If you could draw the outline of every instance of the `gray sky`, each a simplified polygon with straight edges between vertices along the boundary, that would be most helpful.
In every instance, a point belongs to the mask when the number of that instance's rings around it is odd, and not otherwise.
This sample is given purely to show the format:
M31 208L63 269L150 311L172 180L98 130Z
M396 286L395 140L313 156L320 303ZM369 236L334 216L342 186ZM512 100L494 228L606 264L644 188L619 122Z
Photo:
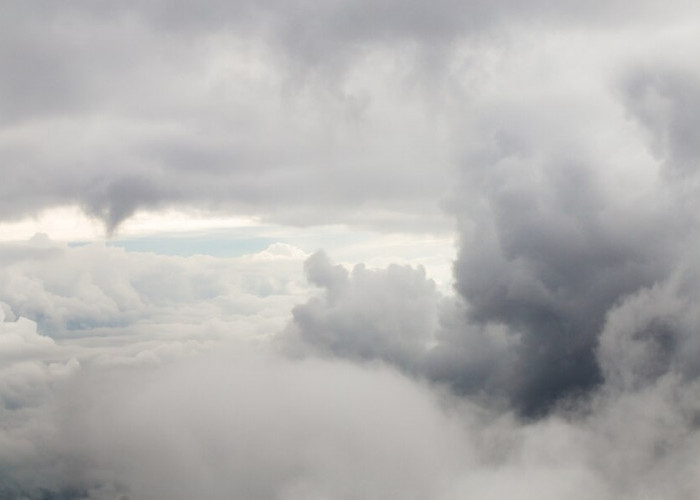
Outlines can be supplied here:
M610 129L627 120L618 113L635 113L647 92L669 93L692 102L694 66L683 36L693 31L682 3L597 2L583 9L576 2L354 2L236 2L143 2L99 3L3 2L0 96L0 162L3 178L0 217L12 220L55 206L77 204L112 229L139 210L179 206L241 213L293 224L335 223L423 230L438 223L441 207L453 193L455 171L493 140L567 140L541 137L553 128L567 136L581 128L580 121L611 120ZM530 137L512 138L497 123L506 119L511 127L528 116ZM669 145L675 155L692 154L692 138L679 131ZM659 110L638 111L640 123L659 133L649 114Z
M696 498L700 375L698 232L700 69L700 9L689 2L458 1L268 1L0 2L0 498L249 498L253 499Z

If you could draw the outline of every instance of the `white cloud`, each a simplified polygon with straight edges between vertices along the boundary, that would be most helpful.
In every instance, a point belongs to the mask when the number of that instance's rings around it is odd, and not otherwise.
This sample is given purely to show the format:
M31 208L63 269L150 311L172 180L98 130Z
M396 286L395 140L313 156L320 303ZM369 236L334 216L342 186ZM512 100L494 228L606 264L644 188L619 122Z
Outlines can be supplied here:
M694 496L699 492L692 465L700 443L691 416L697 407L697 387L670 378L645 391L612 397L601 396L588 411L554 415L533 423L522 423L508 414L497 414L453 398L384 367L352 364L335 360L288 360L266 350L223 342L214 351L172 360L164 364L123 367L94 364L65 370L62 377L38 363L15 365L12 377L3 377L25 396L18 407L3 409L0 485L5 496L40 497L42 491L74 498L114 499L121 496L159 498L229 498L233 496L288 499L305 498L432 498L448 500L469 496L495 498L588 498L591 493L602 499Z
M14 313L37 321L42 333L53 337L128 336L139 331L139 325L151 325L155 331L163 332L174 326L186 330L185 337L199 333L205 336L226 335L224 324L235 325L239 335L268 335L281 327L294 304L303 299L306 287L301 275L301 265L305 254L297 248L282 244L273 245L263 252L234 258L216 258L204 256L172 257L146 253L131 253L99 243L73 247L37 237L28 242L3 245L0 250L5 265L0 272L0 299L8 304Z
M0 335L0 356L5 360L21 359L25 357L32 357L38 354L42 354L51 353L55 347L55 343L51 338L38 335L36 329L36 323L26 318L21 317L13 321L6 321L5 311L0 308L0 323L3 323L2 335Z

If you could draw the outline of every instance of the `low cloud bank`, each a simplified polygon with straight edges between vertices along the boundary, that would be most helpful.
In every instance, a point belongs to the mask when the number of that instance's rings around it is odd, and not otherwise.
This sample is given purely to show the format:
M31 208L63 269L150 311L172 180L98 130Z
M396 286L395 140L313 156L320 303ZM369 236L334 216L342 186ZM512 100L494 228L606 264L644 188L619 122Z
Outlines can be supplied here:
M0 300L6 304L7 313L32 319L37 322L42 333L54 338L92 338L108 336L138 336L140 332L148 332L144 339L152 339L160 328L165 338L204 336L209 329L215 337L233 334L266 336L283 326L290 308L305 297L307 287L300 269L306 255L296 247L279 243L272 245L264 251L235 258L219 258L197 255L185 258L127 251L100 243L72 247L51 241L41 234L27 242L0 244L0 258L4 264L0 271Z
M579 408L575 405L534 422L524 423L511 412L486 408L403 374L386 364L349 362L315 357L293 360L261 346L220 343L214 352L176 358L162 365L144 364L128 367L67 360L65 348L48 343L40 355L32 346L42 338L27 319L20 324L26 344L24 355L4 364L0 394L3 402L0 435L0 497L13 498L123 499L128 498L268 498L291 499L326 498L432 498L447 500L469 497L545 499L568 498L692 498L700 492L694 465L700 449L697 417L700 411L700 385L673 372L664 374L635 389L615 382ZM17 331L15 322L1 322L0 339L13 338Z

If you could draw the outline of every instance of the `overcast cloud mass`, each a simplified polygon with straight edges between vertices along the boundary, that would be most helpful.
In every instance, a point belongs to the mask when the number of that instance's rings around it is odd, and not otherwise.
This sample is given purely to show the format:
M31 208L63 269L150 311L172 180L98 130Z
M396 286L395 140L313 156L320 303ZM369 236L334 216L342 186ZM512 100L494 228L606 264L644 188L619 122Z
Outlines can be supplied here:
M20 242L0 233L0 499L507 499L690 499L700 497L700 289L698 198L700 194L700 8L683 1L364 1L21 1L0 0L0 224L17 223L75 207L105 227L102 241L80 241L41 234ZM235 240L250 250L167 252L168 239L154 230L152 247L140 252L117 239L130 219L174 211L249 220L258 225ZM451 289L440 277L426 243L453 237L456 246ZM339 228L338 254L365 256L355 263L311 245L302 228ZM182 227L182 233L211 245L222 232Z

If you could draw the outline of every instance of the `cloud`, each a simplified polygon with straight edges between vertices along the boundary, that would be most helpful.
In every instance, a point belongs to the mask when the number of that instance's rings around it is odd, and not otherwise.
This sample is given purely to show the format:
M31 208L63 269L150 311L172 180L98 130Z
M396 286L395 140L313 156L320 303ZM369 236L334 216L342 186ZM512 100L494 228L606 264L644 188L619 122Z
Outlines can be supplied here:
M110 336L132 338L139 333L141 325L158 325L164 332L175 325L182 331L188 324L187 331L180 339L189 335L224 336L226 328L235 326L241 335L268 335L283 325L292 306L304 296L306 286L300 275L300 268L305 254L298 249L285 244L274 244L264 251L235 258L216 258L199 255L188 257L170 257L148 253L129 252L100 243L71 247L37 236L28 242L3 244L0 248L0 255L4 264L1 274L0 300L5 302L14 314L37 321L41 332L54 338L77 338ZM140 340L154 340L148 336Z
M124 470L124 475L115 479L126 486L124 493L133 496L186 498L196 495L218 498L234 496L284 498L347 497L359 494L370 499L387 495L430 496L435 487L433 477L441 475L440 464L453 453L450 436L460 431L434 408L426 392L390 372L361 370L350 365L312 361L292 362L276 358L239 356L201 360L189 366L174 366L158 373L145 374L147 390L135 392L118 382L114 398L98 401L89 418L95 443L85 440L88 472L94 460L112 471ZM111 375L105 383L114 388L115 380ZM404 420L404 410L410 410L410 419ZM89 387L88 399L96 388Z
M661 67L640 68L628 75L623 90L630 113L640 122L650 135L652 150L672 174L686 178L690 174L697 173L698 157L696 115L697 97L700 92L700 79L694 72L674 67Z
M611 47L611 59L628 63L614 73L606 68L605 56L589 53L590 47L569 33L562 42L585 71L598 77L563 91L573 68L557 51L549 54L546 41L533 53L544 54L554 76L542 78L542 87L527 86L519 96L507 95L511 88L495 89L493 99L476 108L475 131L478 139L464 146L461 181L452 206L462 233L455 269L456 288L467 307L469 321L489 328L503 327L513 342L511 368L503 389L511 405L525 415L540 416L559 401L592 392L609 381L596 354L602 333L612 312L629 297L644 293L683 270L687 249L697 246L693 228L698 226L690 207L697 180L686 166L693 154L679 131L687 129L680 103L692 94L692 79L679 79L664 71L660 81L684 81L664 98L673 103L656 114L645 111L643 95L651 94L654 87L641 71L631 50ZM659 343L651 351L667 350L664 325L647 334ZM531 78L529 63L508 71L514 78ZM626 73L623 99L618 100L618 73ZM684 169L683 182L673 173Z
M656 20L673 27L678 20L667 12L684 12L683 8L647 1L630 8L627 2L597 3L582 10L575 2L529 2L526 8L514 1L456 3L448 0L426 4L385 2L206 2L195 9L183 2L164 4L157 2L110 6L73 1L59 8L46 2L6 6L1 32L0 64L6 69L0 79L0 162L4 181L0 193L0 218L10 221L56 207L76 205L103 222L110 233L139 210L158 210L176 206L263 216L274 221L302 225L339 222L368 227L448 228L450 224L441 216L440 203L450 190L453 164L468 129L458 122L493 90L512 80L502 70L522 59L528 45L520 42L557 29L586 29L591 52L609 44L619 24L636 44L657 35ZM542 84L532 74L522 83Z
M487 2L339 2L208 2L195 8L184 2L103 5L81 2L9 5L0 27L0 188L0 218L13 221L55 206L78 205L113 232L138 210L176 207L248 214L290 225L330 223L386 230L443 231L450 216L456 221L455 294L442 294L420 266L339 266L321 251L307 258L304 268L312 293L301 277L303 251L279 244L255 255L226 259L132 253L103 244L70 247L42 239L0 246L0 303L0 497L17 498L501 498L697 498L698 413L697 120L698 72L686 49L697 43L696 7L664 3Z
M667 375L642 390L600 394L588 408L574 409L525 424L509 413L494 412L446 394L386 367L318 359L290 360L265 348L222 342L211 352L173 359L162 365L123 366L67 363L62 370L52 369L39 355L30 365L13 365L14 378L28 381L20 390L35 397L3 409L0 490L6 497L44 498L52 495L67 498L189 498L200 494L212 498L356 498L434 498L446 500L468 496L506 499L518 493L524 498L636 498L645 494L655 498L695 496L699 488L692 465L699 443L693 419L697 411L697 385Z
M281 355L274 344L256 342L254 337L229 336L210 339L194 348L183 343L196 338L179 310L190 298L131 326L145 342L90 343L97 328L76 329L80 343L40 336L34 323L3 307L7 321L0 323L0 343L16 346L3 361L0 492L7 497L121 498L173 498L246 496L253 498L353 498L360 492L364 498L511 498L515 493L527 498L619 498L695 496L699 489L691 463L698 450L697 428L696 323L694 260L688 259L686 269L617 302L606 315L595 354L606 383L588 398L570 401L536 420L521 420L512 407L498 402L509 397L522 339L514 336L510 325L471 320L465 302L440 295L422 269L400 266L372 270L358 264L351 272L317 252L304 264L309 279L321 288L318 295L293 310L294 320L280 338L295 357ZM150 257L101 246L65 248L39 238L14 254L14 265L63 262L66 272L74 270L67 255L73 252L84 262L94 259L103 265L85 266L95 278L116 258L132 262L119 267L136 282L133 267L149 270L137 290L157 289L163 278ZM171 272L176 261L185 276L197 276L205 267L195 259L164 259L159 263ZM262 265L273 265L282 252L273 249L255 257ZM32 272L55 290L45 273ZM163 323L169 325L166 338L161 332ZM118 297L114 288L103 291Z
M153 3L130 8L95 8L77 2L60 10L47 6L40 18L27 7L9 8L0 62L9 70L1 80L3 120L0 144L4 178L0 216L10 220L56 206L79 204L88 214L103 220L109 233L138 210L192 205L211 210L236 210L296 224L339 222L372 223L364 214L377 212L377 225L390 214L423 215L429 202L446 188L440 177L426 175L418 164L445 165L440 153L440 138L418 118L416 106L405 108L394 84L403 63L380 53L360 60L342 86L311 78L298 86L281 53L285 45L265 42L265 31L280 32L288 24L290 40L299 40L298 24L314 17L282 5L258 6L242 2L225 6L212 2L198 14L180 3L166 8ZM423 224L431 224L441 216L437 207L431 207ZM413 141L412 166L407 165L403 147ZM413 124L397 131L398 120ZM29 182L20 171L31 172Z
M3 334L0 338L2 357L10 360L40 353L50 351L55 347L55 343L50 338L37 335L36 330L36 323L25 318L20 317L13 322L8 322L3 329ZM5 312L0 308L0 322L6 322ZM3 308L8 305L2 304Z
M508 194L485 192L484 199L492 208L491 216L481 214L473 231L464 231L459 257L455 264L457 297L442 296L420 268L394 266L372 270L357 264L350 273L341 265L333 265L323 251L313 255L304 263L308 280L322 289L321 293L293 309L293 320L279 337L282 347L294 355L309 354L394 365L406 374L443 385L458 394L493 407L515 410L521 417L536 418L609 390L636 391L665 377L681 376L680 385L697 377L696 352L697 309L695 303L697 269L692 256L697 244L693 233L683 233L685 225L678 225L677 214L682 218L684 204L665 203L656 190L649 199L651 216L640 219L640 215L606 196L606 185L589 179L595 171L564 166L565 174L548 165L537 184L524 183ZM660 177L658 190L675 187Z
M527 412L537 412L560 396L577 389L586 390L602 381L596 365L594 350L608 311L622 297L651 285L666 274L672 264L675 229L672 214L654 214L640 221L637 213L617 208L605 198L588 171L564 164L553 171L545 170L537 184L526 181L521 185L500 186L484 196L491 212L478 219L475 231L464 234L456 269L457 289L469 305L469 318L481 324L503 324L521 339L516 372L526 374L513 395L515 402Z
M436 291L434 282L426 278L424 270L392 265L382 270L371 270L357 264L349 274L342 266L331 264L325 253L319 252L312 255L305 263L306 274L311 282L324 288L323 296L311 298L306 304L298 305L292 310L293 321L281 338L291 351L305 350L296 344L301 343L331 354L351 359L362 360L380 359L409 369L419 363L437 323L437 310L439 295Z
M698 310L696 305L698 290L698 270L691 258L666 279L627 297L609 311L604 329L601 334L598 349L598 358L609 386L622 392L642 390L658 383L665 378L676 377L683 382L695 382L700 372L697 359L699 345L697 337L698 325Z

